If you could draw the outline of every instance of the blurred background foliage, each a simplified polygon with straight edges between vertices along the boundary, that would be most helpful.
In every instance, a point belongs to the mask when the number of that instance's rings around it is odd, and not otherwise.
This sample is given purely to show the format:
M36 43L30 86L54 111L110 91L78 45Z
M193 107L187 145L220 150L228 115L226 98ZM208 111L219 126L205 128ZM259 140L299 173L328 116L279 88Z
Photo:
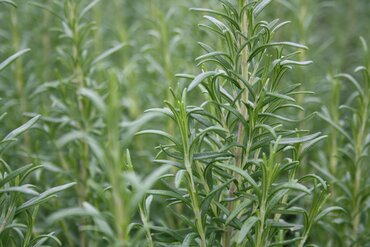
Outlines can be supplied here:
M27 178L44 190L50 187L71 182L78 182L77 186L64 192L62 199L54 199L40 207L37 218L36 232L52 231L67 246L101 246L114 242L108 238L122 239L127 232L126 226L136 228L128 223L139 221L139 215L134 210L145 195L134 196L141 189L149 189L156 179L150 176L157 172L157 179L163 172L153 163L155 147L160 143L156 136L133 137L137 131L146 127L153 129L162 129L175 134L175 130L171 122L154 118L155 114L144 114L145 109L162 106L164 100L172 100L169 88L185 88L188 81L174 77L178 73L198 74L202 68L196 68L194 59L204 52L196 42L220 45L197 26L203 16L188 10L192 7L219 9L221 5L215 0L104 0L100 1L84 0L14 0L16 7L6 1L0 1L0 61L25 48L32 49L0 73L1 112L7 112L6 120L2 122L0 133L2 137L18 126L40 113L41 119L1 156L16 169L27 163L44 166ZM341 95L338 104L347 100L353 90L333 77L338 73L351 73L363 61L364 55L360 40L361 35L368 44L370 37L370 0L274 0L263 14L263 18L270 21L277 18L283 21L290 21L274 39L279 40L288 40L306 45L310 49L299 55L301 60L314 60L313 64L307 67L298 68L284 79L303 84L300 90L310 90L316 93L297 100L304 105L307 113L334 107L333 91ZM309 162L316 161L325 171L334 140L330 138L308 154L304 172L318 172ZM317 117L312 121L305 121L303 128L328 133L333 132L325 120ZM318 228L315 241L324 245L339 246L334 237L330 238ZM160 201L156 200L152 209L156 219L171 217L162 207ZM132 189L127 192L117 174L122 171L127 171L126 175ZM139 246L145 235L145 231L133 230L132 241ZM188 101L194 104L200 100L196 93L188 96ZM334 193L329 204L336 205ZM95 232L103 233L104 238L99 239ZM122 222L114 223L116 218L122 218ZM339 86L343 91L334 91Z

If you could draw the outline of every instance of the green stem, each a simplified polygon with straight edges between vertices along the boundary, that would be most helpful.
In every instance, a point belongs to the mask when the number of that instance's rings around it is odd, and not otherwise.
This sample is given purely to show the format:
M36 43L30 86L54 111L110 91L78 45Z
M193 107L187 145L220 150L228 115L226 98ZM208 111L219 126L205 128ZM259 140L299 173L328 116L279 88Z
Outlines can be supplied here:
M143 208L140 204L139 209L140 216L144 227L147 243L148 247L154 247L154 245L150 230L150 228L148 226L148 220L147 216L144 212Z
M361 216L360 211L361 213L361 204L359 199L361 187L361 182L363 174L361 167L361 156L363 151L363 147L365 140L366 135L365 132L367 128L369 99L367 96L364 100L362 106L363 110L360 115L362 119L359 132L355 141L355 167L356 171L355 171L353 195L352 202L353 200L353 209L354 207L353 215L351 223L352 223L352 234L356 239L359 232L359 228ZM359 246L357 243L353 245L355 247Z
M260 207L259 211L260 215L260 222L259 222L257 234L256 239L256 247L264 247L263 235L265 226L265 199L263 199L262 204Z
M81 52L82 54L81 44L82 46L82 39L79 32L79 28L78 3L68 0L67 3L67 13L69 13L67 17L68 23L72 33L72 54L74 83L76 83L79 89L84 87L85 81L85 76L82 65L83 64L82 57ZM79 170L80 178L81 182L79 186L79 196L78 200L80 205L86 200L87 188L87 182L88 176L87 172L89 160L89 148L87 143L83 142L80 147L81 159L79 163ZM85 116L86 109L84 99L78 95L76 95L78 99L78 113L81 118L77 127L83 131L86 131L87 123ZM82 247L86 246L86 238L84 232L80 232L80 246ZM84 225L86 220L83 218L81 218L81 225Z
M184 97L180 103L178 100L180 111L179 109L179 114L177 119L177 123L180 128L183 149L183 153L184 165L186 170L189 177L190 183L188 187L188 190L191 201L193 211L195 218L197 230L199 235L201 239L201 247L207 247L205 234L203 226L200 209L198 199L198 195L195 184L193 176L193 170L192 172L193 166L192 161L190 153L189 142L189 125L188 115L186 109L186 103Z
M201 246L203 247L207 247L204 229L203 230L203 225L201 217L200 209L198 199L198 195L196 190L194 181L191 169L187 169L188 174L190 179L190 185L189 192L191 200L193 212L195 216L196 225L198 233L201 239ZM185 157L185 167L191 167L191 165L189 159Z
M23 60L20 56L15 62L15 68L14 73L15 71L16 90L16 94L19 100L19 108L21 114L28 111L28 106L25 87L24 75L24 71ZM13 49L16 51L21 48L21 40L18 19L16 12L13 9L11 12L12 33L12 37ZM24 133L25 146L28 153L31 153L31 140L30 136L28 132Z
M249 80L248 69L248 47L245 47L242 52L241 61L241 65L240 69L242 78L243 78L247 81ZM247 109L243 102L248 102L248 90L241 81L239 83L241 88L244 89L239 107L240 115L247 117ZM241 168L243 164L243 157L247 159L249 154L243 153L243 148L237 147L234 154L235 156L235 167ZM238 127L237 138L237 142L239 145L243 145L245 137L245 128L243 123L239 123ZM241 13L242 16L241 21L241 29L243 33L247 38L248 35L248 30L249 26L248 17L246 13ZM232 227L228 226L224 234L224 246L230 246L230 242L232 237ZM229 197L233 196L236 189L235 183L232 183L228 193ZM238 1L240 12L244 6L249 1L243 0ZM232 212L236 206L235 201L232 201L228 206L229 211ZM240 184L240 176L237 174L235 174L238 184ZM243 44L243 38L240 38L240 46L244 45Z

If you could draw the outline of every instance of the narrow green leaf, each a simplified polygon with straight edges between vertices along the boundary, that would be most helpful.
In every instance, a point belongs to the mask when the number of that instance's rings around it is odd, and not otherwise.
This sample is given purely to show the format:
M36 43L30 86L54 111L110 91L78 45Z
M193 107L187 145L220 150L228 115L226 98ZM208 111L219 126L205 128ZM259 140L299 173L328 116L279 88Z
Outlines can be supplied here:
M206 16L203 17L211 22L220 29L221 32L225 32L226 31L230 29L224 24L224 23L217 19L211 16L204 15Z
M163 131L157 130L142 130L144 131L140 131L135 134L136 135L152 134L161 136L165 138L170 140L171 141L176 144L177 143L174 137L171 135Z
M240 121L245 127L248 126L248 123L244 116L235 108L229 105L223 104L221 105L219 105L223 108L224 108L230 112L237 117Z
M194 75L188 74L184 74L178 73L180 74L175 74L175 77L189 79L193 80L195 78Z
M351 137L337 124L328 117L323 115L324 114L319 113L318 116L322 119L328 123L341 134L348 140L346 141L348 141L353 144L353 141Z
M301 207L297 207L293 206L293 207L278 209L271 210L275 213L289 215L302 215L306 213L306 211L305 209Z
M195 233L190 233L188 234L187 234L182 243L181 247L189 247L193 246L192 244L193 240L197 237L197 234Z
M193 159L196 160L200 160L213 159L223 157L227 157L234 156L231 153L227 152L203 152L201 153L197 153L193 155Z
M29 185L25 184L27 185L17 186L8 187L4 189L0 189L0 194L2 193L17 192L25 194L34 195L38 195L40 194L36 191L30 188L30 185Z
M288 144L294 144L307 142L312 140L320 136L321 132L319 132L309 135L307 135L302 137L284 138L280 139L279 144L285 145Z
M112 229L106 220L96 208L90 204L84 201L83 206L89 214L96 216L91 218L93 219L95 224L99 230L100 232L104 233L105 236L112 238L114 238L114 234ZM100 217L95 217L98 216Z
M303 193L309 194L312 192L305 186L296 182L286 182L276 187L271 194L273 194L279 191L279 190L286 189L290 189L305 192Z
M246 81L240 74L232 70L228 70L228 73L230 73L237 77L243 84L244 85L248 88L249 93L251 94L253 100L255 97L255 93L253 88L250 82Z
M297 101L293 98L286 95L281 94L279 93L271 92L267 92L266 95L271 97L276 98L283 99L289 101L295 102Z
M80 88L78 92L80 95L84 96L90 100L96 107L100 112L105 113L106 109L106 105L104 101L100 95L94 90L87 88Z
M327 215L328 214L334 211L341 211L345 213L347 212L341 207L337 206L331 206L333 207L329 207L320 212L315 218L315 222L317 222Z
M260 191L258 186L257 184L251 176L245 171L238 167L233 166L231 165L219 164L215 164L215 166L216 166L233 171L239 174L243 177L251 184L258 194L259 194Z
M226 73L222 71L206 71L208 72L204 72L196 76L192 82L190 84L188 88L188 92L195 88L197 86L204 80L209 77L214 76L215 76Z
M278 47L283 46L296 48L303 49L309 49L305 46L297 43L291 42L273 42L271 43L265 44L258 47L251 53L248 59L249 62L258 54L267 48L272 47Z
M0 3L3 3L12 5L13 7L17 7L16 3L10 0L0 0Z
M287 195L288 189L283 189L273 194L268 197L266 213L267 211L268 213L273 210L278 203L281 202L282 198L286 195Z
M45 246L44 243L49 240L53 240L60 246L62 246L62 244L60 240L56 237L54 236L54 232L52 232L48 234L43 234L35 237L32 242L37 242L31 247L40 247Z
M201 208L207 210L208 207L211 202L212 198L219 192L220 192L229 184L233 181L235 180L233 179L229 179L229 180L222 184L217 186L217 187L207 194L206 196L201 203Z
M270 3L271 3L272 0L262 0L253 10L253 15L256 16Z
M124 47L125 47L126 44L120 43L122 44L119 44L105 51L93 60L92 64L95 64L103 60L109 56L113 54L118 51Z
M226 53L224 52L216 51L212 51L214 52L210 52L200 56L195 59L195 61L200 61L210 58L215 57L217 59L218 56L222 56L227 58L230 61L232 61L231 57Z
M313 61L300 61L286 60L282 60L284 61L280 62L280 65L297 65L304 66L308 65L313 64Z
M317 180L322 185L324 190L327 190L328 188L326 182L319 176L315 174L308 174L302 177L298 180L299 182L308 178L311 178Z
M228 225L234 218L238 216L238 215L243 209L247 209L247 207L254 201L246 199L248 200L245 200L236 207L231 213L230 211L230 215L227 218L225 222L225 225Z
M277 139L277 135L276 134L275 129L268 125L264 124L259 124L255 126L255 130L253 131L255 131L260 128L267 130L273 137L273 138Z
M24 49L20 51L19 51L6 59L6 60L0 63L0 71L1 71L7 67L9 65L15 60L19 57L26 53L30 51L30 49Z
M348 74L342 73L335 76L338 78L345 78L352 83L358 92L360 93L361 97L364 97L364 91L361 86L355 78Z
M276 221L271 219L272 220L268 219L270 220L267 220L267 224L272 227L280 229L287 229L291 231L297 231L303 228L303 225L297 224L289 223L283 220Z
M188 200L184 198L181 194L173 192L174 191L160 190L149 190L148 193L149 194L161 196L172 198L173 198L177 199L186 203L188 203Z
M166 172L170 169L170 166L164 166L164 165L156 169L151 173L139 184L136 186L134 195L130 198L130 202L129 206L131 206L130 210L131 209L135 209L150 188L151 189L153 186L163 175Z
M220 16L224 18L228 21L238 29L240 29L239 24L233 19L227 15L221 12L215 10L203 8L190 8L191 11L204 12L210 13L213 14Z
M65 21L63 20L65 19L58 14L51 8L49 8L47 4L42 4L38 2L31 1L27 1L28 4L35 6L41 9L46 11L56 17L61 21Z
M39 204L45 200L43 199L45 199L57 193L67 189L77 184L74 182L51 188L35 197L32 198L24 203L19 207L17 208L16 213L17 214L29 208Z
M90 211L89 211L82 207L75 207L71 208L65 208L60 210L53 213L48 217L46 221L50 224L51 224L58 221L68 217L85 216L99 217L99 215Z
M257 114L260 116L266 117L270 117L275 118L282 121L295 123L303 121L301 120L292 119L285 117L276 114L265 112Z
M60 137L56 142L58 148L62 148L63 147L67 144L74 141L81 141L87 144L93 152L97 159L102 162L103 161L104 153L102 147L101 147L99 142L92 136L88 134L81 131L72 130L72 131L65 134Z
M324 136L320 136L312 140L305 142L302 147L300 154L301 158L305 153L308 153L306 152L312 148L310 147L316 146L314 145L321 141L327 138L329 136L325 135L322 135Z
M150 206L153 200L153 195L149 195L145 200L145 209L148 215L149 215L150 210Z
M176 173L175 180L175 187L178 188L179 188L179 187L181 183L185 173L186 173L186 170L182 169L180 170Z
M4 178L0 181L0 188L2 187L8 182L12 180L18 176L21 175L33 167L33 164L28 164L28 165L18 168L18 169L11 172Z
M92 1L81 11L79 16L80 16L81 19L88 11L89 13L89 10L93 8L100 0L94 0Z
M259 221L258 217L254 216L250 217L244 222L244 223L240 231L239 232L237 242L239 244L241 244L248 234L254 225Z
M39 119L42 116L38 115L34 117L21 126L15 129L8 134L3 140L4 141L9 139L13 139L15 138L32 127Z

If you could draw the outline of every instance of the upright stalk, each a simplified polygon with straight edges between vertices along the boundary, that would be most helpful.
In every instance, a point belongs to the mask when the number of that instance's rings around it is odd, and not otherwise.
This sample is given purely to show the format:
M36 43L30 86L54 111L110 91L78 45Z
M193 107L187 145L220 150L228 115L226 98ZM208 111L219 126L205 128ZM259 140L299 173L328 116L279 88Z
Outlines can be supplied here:
M340 87L339 81L337 79L333 79L333 83L331 92L332 92L330 105L330 109L334 123L338 124L339 122L339 113L338 109L339 105ZM333 130L333 132L331 136L330 137L330 146L328 151L330 152L329 164L329 168L332 174L336 175L337 174L338 152L338 139L337 134L335 130Z
M83 70L83 63L82 50L81 46L83 45L82 38L80 32L80 23L78 9L78 3L71 0L67 0L65 4L66 9L65 12L67 15L68 26L71 30L72 54L72 61L73 65L72 69L73 77L72 83L75 83L77 90L77 92L81 89L85 87L85 74ZM88 145L84 140L80 145L80 159L78 163L78 171L80 179L79 187L78 200L81 207L86 200L87 188L86 183L87 185L89 159L90 153ZM86 132L87 123L86 116L85 104L84 99L80 95L76 95L77 99L78 113L79 121L77 126L81 131ZM80 246L83 247L87 245L85 234L82 230L80 233ZM86 223L84 218L81 218L80 224L83 225Z
M241 23L240 22L242 33L248 38L248 34L249 22L248 17L243 8L247 3L248 5L248 0L239 0L238 4ZM240 69L242 78L246 81L249 82L248 67L248 46L245 46L242 52L240 64ZM239 111L241 115L247 119L247 107L242 103L246 103L248 100L248 90L245 86L242 81L239 80L239 84L242 91L243 90L242 94L241 103L239 106ZM240 147L236 147L234 151L235 159L235 167L241 168L243 164L243 156L246 160L249 155L249 149L247 146L247 153ZM241 121L238 125L237 138L236 142L243 147L245 136L245 127ZM228 226L224 234L224 246L230 246L230 242L232 235L233 227ZM233 195L236 189L235 183L232 183L229 190L229 197L233 197ZM236 206L234 201L231 201L228 207L229 211L232 212ZM242 46L245 41L243 37L239 37L239 45ZM236 173L235 175L239 185L240 175ZM249 146L249 141L247 145Z
M189 195L191 200L192 208L195 218L197 230L201 240L201 247L207 247L207 244L204 230L202 220L200 208L199 206L198 195L193 176L193 165L196 165L191 162L192 157L190 157L189 142L189 133L188 118L186 110L185 102L185 96L183 96L182 102L179 102L180 108L178 123L180 130L182 139L183 151L184 165L188 174L190 182L188 186Z
M192 208L194 213L196 224L197 229L201 240L201 246L203 247L207 247L207 244L204 230L202 221L200 209L198 199L198 194L196 190L194 181L193 176L191 171L189 172L188 172L190 179L189 192L192 204ZM190 165L190 164L188 160L185 160L185 164Z
M15 62L15 68L14 73L15 71L16 91L16 95L19 101L19 109L21 114L22 114L28 111L26 94L25 90L24 71L23 58L19 57ZM12 40L13 46L14 51L18 51L21 47L20 27L16 11L11 9L12 36ZM28 132L24 133L25 142L25 146L28 152L31 153L31 141L30 136Z
M352 197L353 208L352 217L352 228L353 236L357 238L358 234L361 216L361 200L360 198L362 183L361 184L363 174L361 157L363 154L363 150L366 139L366 132L369 114L368 110L369 103L369 99L370 95L365 91L364 97L361 108L361 112L359 115L361 119L360 128L355 139L355 166L354 185ZM360 245L356 242L354 245L356 247Z
M249 55L248 46L245 46L242 52L240 69L242 78L249 83L248 58ZM241 29L243 34L248 37L249 22L247 14L243 11L244 3L248 5L248 0L239 0L239 6L241 18ZM246 106L243 104L248 102L248 90L243 82L239 81L240 86L243 91L242 94L242 98L240 103L239 110L242 116L248 119ZM238 127L237 140L237 144L243 145L244 141L245 133L245 129L244 124L240 122ZM242 149L238 147L236 154L236 166L241 168L243 163L243 157L248 158L249 153L244 154ZM242 46L245 41L243 37L240 37L239 45ZM250 151L247 149L248 153Z
M112 187L112 193L113 201L111 207L114 214L114 221L116 230L117 240L118 246L126 246L129 239L127 228L129 221L129 216L127 204L127 196L122 181L122 172L121 164L123 155L121 155L120 138L120 131L119 126L120 118L118 112L120 112L119 95L120 88L116 79L111 72L109 80L109 91L108 104L106 116L107 122L107 140L106 159L107 157L106 168L108 170L110 182Z

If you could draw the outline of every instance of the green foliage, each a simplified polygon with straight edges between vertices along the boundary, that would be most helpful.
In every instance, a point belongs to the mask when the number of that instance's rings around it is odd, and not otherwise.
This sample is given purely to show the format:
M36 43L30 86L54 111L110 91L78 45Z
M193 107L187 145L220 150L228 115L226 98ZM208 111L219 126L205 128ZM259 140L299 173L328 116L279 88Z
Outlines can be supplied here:
M344 208L345 212L334 219L335 224L331 224L326 227L330 230L338 233L333 240L337 245L350 246L366 246L369 242L369 211L368 207L369 195L369 178L364 174L369 174L369 121L370 99L370 73L369 52L365 41L361 39L364 48L365 60L365 65L357 67L355 71L362 80L357 79L349 74L338 74L334 79L332 92L334 100L330 109L323 107L323 113L319 116L330 125L332 133L332 145L328 153L332 155L325 158L329 164L325 170L321 170L328 178L334 186L336 198L331 202ZM339 80L350 83L345 84L346 88L350 88L352 92L346 100L342 100L339 95L339 91L341 87L337 84Z
M0 245L6 246L231 246L369 246L369 158L369 54L366 43L369 39L369 0L207 0L156 0L146 1L52 0L0 0L0 84L1 114L0 169ZM363 37L363 50L357 41L359 35ZM363 66L355 67L364 56Z
M1 209L0 222L0 246L22 246L26 247L31 246L40 246L48 241L53 240L61 245L60 241L56 238L54 232L46 234L35 233L37 214L40 207L51 199L55 197L57 193L67 189L75 184L74 182L51 188L39 194L37 186L26 183L29 177L38 170L44 168L41 166L36 166L32 164L25 165L15 169L0 157L0 205ZM4 154L9 146L13 144L17 141L17 137L32 127L39 120L40 116L35 116L23 125L13 130L4 137L0 142L0 155ZM10 57L0 64L1 71L17 58L29 50L23 50ZM6 114L3 114L1 117L2 120Z
M196 76L178 75L187 78L194 78L181 95L173 93L174 103L166 102L166 108L159 110L175 122L179 137L158 130L142 131L137 134L154 134L168 139L170 143L161 145L157 157L168 156L170 160L156 160L160 163L171 163L176 169L163 180L167 191L155 191L151 194L168 197L168 207L173 207L175 217L181 219L183 227L169 232L170 225L164 228L153 227L153 233L163 245L176 244L191 245L197 243L202 246L257 246L280 245L287 242L303 246L307 239L313 224L321 219L319 215L328 196L326 183L316 175L307 175L301 178L296 176L305 150L323 138L319 133L308 135L291 124L302 120L289 118L281 112L281 108L290 108L291 116L304 109L295 102L294 96L304 93L296 90L300 84L283 84L283 75L295 65L306 65L310 62L291 60L300 52L295 49L307 49L302 45L290 42L272 42L274 35L281 25L277 20L269 22L257 20L260 13L270 1L263 1L247 4L240 0L236 6L222 0L223 12L207 9L192 9L195 11L208 13L203 17L209 22L200 26L218 37L223 46L221 51L200 42L206 53L195 59L204 71ZM198 87L206 99L199 107L186 104L187 91L191 91ZM287 216L292 214L304 217L304 224L287 221ZM299 207L312 194L310 211ZM179 217L188 210L192 212L187 218ZM164 193L171 189L171 193Z

